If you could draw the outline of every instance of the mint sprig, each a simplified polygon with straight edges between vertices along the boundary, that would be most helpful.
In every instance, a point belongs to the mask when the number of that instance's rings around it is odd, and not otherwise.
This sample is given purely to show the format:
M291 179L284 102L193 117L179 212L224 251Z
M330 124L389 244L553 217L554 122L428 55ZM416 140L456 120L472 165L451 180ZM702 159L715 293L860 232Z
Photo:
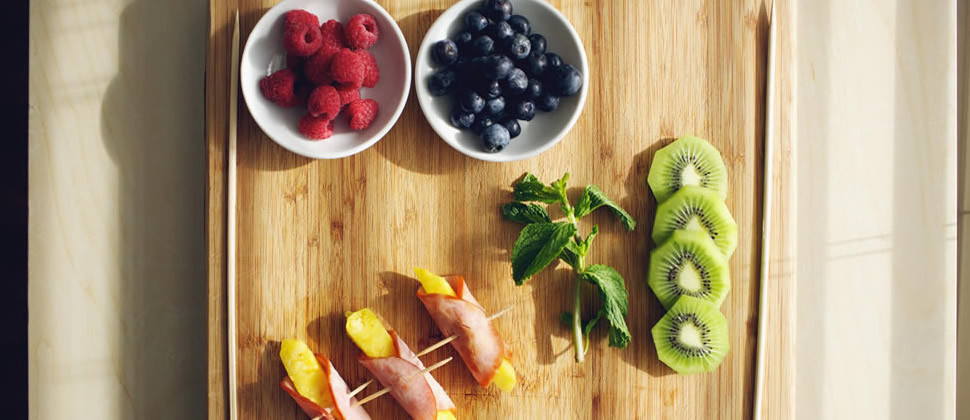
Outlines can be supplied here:
M507 220L526 224L513 247L511 257L513 276L516 285L520 285L557 259L561 259L573 268L575 292L573 312L563 312L560 316L563 321L572 325L577 362L583 362L589 335L600 320L605 318L610 324L609 340L610 346L622 348L629 344L631 336L625 321L628 308L628 295L623 278L614 268L601 264L586 266L585 259L599 230L595 224L585 238L579 234L578 220L599 208L606 207L617 217L627 230L633 230L637 224L630 215L594 185L587 186L575 206L570 203L566 191L569 173L548 185L543 183L533 174L527 172L514 188L514 202L508 203L502 207L503 215ZM583 322L581 314L582 286L584 282L597 286L603 304L591 320ZM559 205L565 217L566 222L554 222L546 209L534 202Z

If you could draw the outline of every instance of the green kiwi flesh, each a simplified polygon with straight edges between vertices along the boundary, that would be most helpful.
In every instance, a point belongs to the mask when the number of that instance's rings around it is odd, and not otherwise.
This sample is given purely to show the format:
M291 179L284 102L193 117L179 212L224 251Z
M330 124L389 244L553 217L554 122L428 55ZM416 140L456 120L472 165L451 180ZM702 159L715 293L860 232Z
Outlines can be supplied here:
M671 237L651 252L648 279L649 285L664 307L669 309L682 294L708 301L719 307L727 296L730 289L730 275L727 261L712 239L703 232L682 230L673 231Z
M721 251L726 259L731 256L737 245L737 225L725 204L715 191L701 187L693 186L685 186L679 190L658 206L652 233L652 238L655 244L662 244L677 230L684 230L701 231L707 233Z
M652 329L652 333L658 356L661 361L680 374L688 374L710 372L718 367L730 349L727 321L715 305L707 301L688 296L681 296L670 309Z
M691 185L702 187L716 192L722 201L727 196L727 181L726 168L720 153L717 149L705 140L691 135L685 135L656 152L648 176L648 183L658 203L662 203L684 186Z

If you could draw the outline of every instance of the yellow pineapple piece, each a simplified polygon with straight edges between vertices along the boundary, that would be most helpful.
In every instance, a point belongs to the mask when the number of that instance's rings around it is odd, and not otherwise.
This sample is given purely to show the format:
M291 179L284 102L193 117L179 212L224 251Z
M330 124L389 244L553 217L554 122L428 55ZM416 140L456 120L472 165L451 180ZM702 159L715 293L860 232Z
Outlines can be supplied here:
M508 359L504 359L492 381L493 384L503 391L510 392L515 386L517 382L515 370Z
M375 313L368 308L364 308L358 311L350 313L347 317L346 326L346 331L348 335L361 350L370 358L382 358L394 356L395 352L394 346L392 338Z
M439 411L436 416L436 420L457 420L456 416L455 415L452 411Z
M449 296L457 296L447 280L440 276L434 274L427 270L420 268L415 268L414 271L425 292L429 294L441 294Z
M286 339L281 342L280 356L288 376L292 381L297 391L303 396L322 407L333 406L329 390L329 381L323 369L312 352L303 341L295 339Z

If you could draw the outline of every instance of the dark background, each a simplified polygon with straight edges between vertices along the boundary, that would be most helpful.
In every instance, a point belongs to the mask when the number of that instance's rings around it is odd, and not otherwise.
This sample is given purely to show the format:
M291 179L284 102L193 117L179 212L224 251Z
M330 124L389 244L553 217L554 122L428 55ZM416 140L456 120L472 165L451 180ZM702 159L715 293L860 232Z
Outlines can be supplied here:
M5 325L6 334L0 334L0 382L3 397L0 401L6 401L3 418L23 419L28 417L27 296L27 228L28 206L27 198L28 156L28 43L29 1L7 3L5 12L0 14L0 49L4 55L3 78L0 88L3 98L4 149L0 154L0 252L0 270L3 280L3 286L0 292L0 317Z

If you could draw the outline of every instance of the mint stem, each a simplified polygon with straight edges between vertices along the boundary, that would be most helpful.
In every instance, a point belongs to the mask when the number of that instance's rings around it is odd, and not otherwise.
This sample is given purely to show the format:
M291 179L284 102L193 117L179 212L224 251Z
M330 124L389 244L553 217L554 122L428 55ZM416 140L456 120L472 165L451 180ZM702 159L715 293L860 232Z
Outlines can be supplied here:
M577 267L574 267L575 277L575 291L573 315L573 326L575 354L575 360L578 364L583 362L585 353L583 335L581 311L581 306L582 272L585 270L583 257L580 256L577 263Z

